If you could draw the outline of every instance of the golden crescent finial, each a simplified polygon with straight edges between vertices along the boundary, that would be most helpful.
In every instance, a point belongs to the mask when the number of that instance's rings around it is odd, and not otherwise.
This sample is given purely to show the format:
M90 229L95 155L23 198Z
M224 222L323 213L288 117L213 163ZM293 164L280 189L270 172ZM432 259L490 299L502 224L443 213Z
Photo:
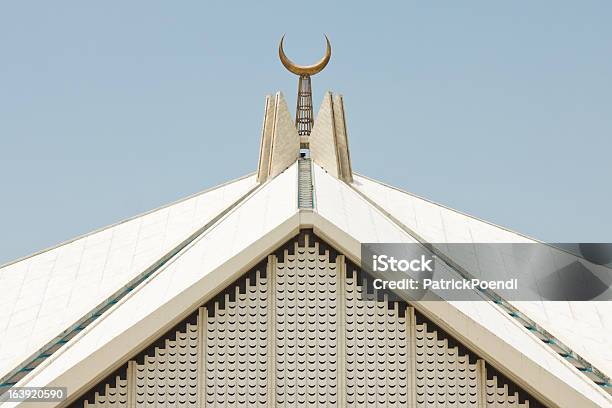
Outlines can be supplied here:
M323 70L328 63L330 59L331 55L331 48L330 41L325 34L326 44L326 52L324 57L318 62L312 65L305 66L301 66L294 63L286 56L283 49L283 45L284 35L283 35L280 41L279 48L279 56L282 63L289 71L297 75L302 76L310 76L315 74Z

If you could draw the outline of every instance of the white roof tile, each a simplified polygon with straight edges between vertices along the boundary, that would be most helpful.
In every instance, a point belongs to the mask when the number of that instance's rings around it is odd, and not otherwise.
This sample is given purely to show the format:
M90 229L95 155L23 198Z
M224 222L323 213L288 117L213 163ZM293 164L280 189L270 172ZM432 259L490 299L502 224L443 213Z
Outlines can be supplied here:
M258 259L245 259L251 251L265 252L266 247L280 245L289 233L297 231L299 224L297 213L297 174L295 165L265 184L161 268L144 284L131 293L109 313L97 320L67 346L55 354L20 385L41 386L52 384L74 369L83 375L70 378L83 386L92 379L85 375L88 369L81 362L85 359L91 364L110 366L115 360L109 358L110 352L118 359L129 350L139 347L184 312L193 309L202 296L203 291L214 292L229 283L226 268L237 274L238 257L241 263ZM322 230L328 222L348 234L350 240L361 242L415 242L414 238L387 216L385 211L411 228L424 233L431 242L444 242L456 237L474 242L504 241L514 236L504 229L500 232L480 221L447 213L447 209L357 176L355 186L367 199L348 185L332 177L317 165L313 165L315 198L314 223ZM509 350L519 361L504 361L516 371L522 365L537 365L539 375L551 385L558 381L598 405L605 406L610 402L596 386L491 302L435 302L427 311L443 310L446 318L454 319L457 331L463 336L478 343L478 336L488 336L495 344L486 346L489 352ZM531 315L577 317L591 312L583 307L573 308L571 304L552 309L548 303L534 302L527 305ZM96 271L99 267L98 258L112 250L115 241L110 237L111 242L105 246L105 240L78 243L80 251L91 250L90 269ZM79 269L71 268L75 254L66 255L66 282L78 282ZM46 255L40 259L37 268L50 272L60 257ZM27 303L23 301L23 316L10 314L10 319L22 319L27 327L32 326ZM127 253L135 254L139 243L122 239L118 248L128 248ZM87 301L73 291L69 300L81 305ZM51 334L41 321L36 320L37 325L29 329ZM57 309L66 307L59 298L49 297L48 303L57 302ZM145 223L154 230L156 222L152 217ZM28 269L15 263L23 276ZM600 312L606 312L604 305L594 305ZM86 287L91 281L85 278L80 287ZM496 357L503 361L511 358L501 354ZM594 324L590 315L583 324ZM104 276L95 275L99 286ZM376 202L382 210L371 204L369 200ZM327 221L318 224L318 217ZM517 235L514 239L527 240ZM86 375L98 375L98 371ZM142 254L149 252L143 247ZM119 348L110 346L120 344Z
M355 176L353 186L373 201L396 219L428 242L489 243L528 243L536 241L527 237L467 215L362 176ZM612 377L612 317L612 302L524 301L510 303L573 350L606 374ZM442 219L443 228L431 226L439 226Z
M464 215L444 207L365 178L355 175L352 186L387 213L413 231L424 234L428 242L453 242L445 238L447 234L465 237L466 241L456 242L533 242L527 238L504 229ZM608 406L611 402L594 384L566 362L549 347L536 338L490 301L451 301L446 303L469 319L496 336L531 361L537 364L600 406ZM417 242L414 238L396 225L393 221L344 183L328 174L317 165L313 165L315 177L315 192L317 199L317 212L361 242ZM544 308L532 308L541 314L531 318L550 324L550 320L545 320L544 315L556 313L550 310L553 304L571 302L539 302ZM572 329L571 341L578 346L585 338L579 333L580 329ZM610 348L606 351L593 341L590 346L599 346L595 352L604 356L609 354ZM566 329L572 326L572 320L566 320L559 327ZM602 341L604 333L598 333L594 336ZM587 301L581 306L588 309ZM594 308L597 303L593 302L590 307Z
M94 354L110 341L123 336L123 342L137 342L153 334L160 326L172 321L177 314L195 307L203 294L202 290L192 290L197 285L208 286L209 274L249 247L259 244L260 240L297 213L297 166L294 165L264 185L230 212L177 255L146 282L131 293L110 312L95 321L73 342L53 355L27 383L31 386L38 384L48 384L75 367L78 363ZM138 334L126 335L129 329L140 324ZM110 366L113 362L105 353L102 364ZM113 348L112 354L123 355L126 351ZM85 384L89 378L72 378ZM297 232L297 217L294 225L289 231ZM223 287L232 281L226 283L220 282ZM205 290L216 290L213 286ZM157 318L151 318L157 312Z
M12 289L3 291L0 301L0 378L61 333L131 280L143 272L166 254L254 187L256 183L254 176L249 176L198 194L170 205L92 233L0 268L0 287Z

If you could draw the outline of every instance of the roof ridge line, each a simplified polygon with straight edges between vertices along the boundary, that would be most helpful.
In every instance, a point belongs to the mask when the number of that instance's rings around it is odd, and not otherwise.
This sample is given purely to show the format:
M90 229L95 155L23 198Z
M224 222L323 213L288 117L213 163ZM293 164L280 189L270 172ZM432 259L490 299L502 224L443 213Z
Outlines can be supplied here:
M148 278L143 281L138 285L125 292L123 297L114 303L109 307L110 313L105 313L88 327L80 329L70 340L69 344L57 350L52 356L48 356L36 367L21 378L18 384L27 384L33 380L50 365L64 354L70 351L73 347L78 345L82 337L86 335L114 313L117 312L119 307L127 302L131 297L136 295L149 284L155 284L154 279L162 273L176 261L181 257L187 255L190 250L202 239L209 234L216 228L223 224L231 215L248 202L255 197L270 184L272 180L262 183L258 183L215 217L200 229L199 234L193 234L190 241L185 244L163 263L157 266L155 270L151 271ZM293 214L285 223L297 215ZM257 244L257 240L250 244L250 246ZM5 384L10 388L14 385ZM276 227L281 228L282 224ZM269 232L271 235L274 231Z
M598 390L606 390L603 394L610 399L610 395L606 389L612 386L610 379L604 372L596 367L586 359L577 353L549 332L496 293L489 290L479 291L502 310L501 311L510 316L516 321L524 320L530 327L520 324L532 333L537 332L545 338L536 337L544 343L548 344L554 353L560 356L580 373L590 373L599 378L600 383L595 379L585 375L586 378L582 377L588 384L595 385ZM422 237L391 214L364 193L360 191L352 184L346 183L349 187L365 200L373 206L392 222L422 244L429 244ZM465 280L471 277L470 273L449 258L434 247L430 245L427 247L452 268L458 272ZM579 367L571 362L570 359L574 360L583 367ZM377 181L361 175L357 174L359 176L378 183ZM553 346L556 346L560 351L553 350ZM403 192L402 190L395 188L393 189ZM406 193L417 197L414 194Z
M36 252L16 259L0 265L0 271L6 267L28 259L56 249L68 244L122 224L150 214L152 213L193 198L203 194L208 193L236 182L243 180L256 174L254 171L245 175L228 181L223 183L198 192L161 206L113 223L96 229L46 248L40 250Z
M208 222L153 263L141 273L120 288L43 346L15 367L0 379L0 388L7 386L12 388L21 378L13 384L10 380L21 372L26 371L32 371L57 352L65 350L60 346L57 350L47 353L55 346L65 344L101 317L114 306L135 290L140 288L154 277L159 270L181 256L184 250L200 238L226 217L230 213L258 192L266 183L258 183L222 210ZM248 175L224 184L225 185L251 176Z

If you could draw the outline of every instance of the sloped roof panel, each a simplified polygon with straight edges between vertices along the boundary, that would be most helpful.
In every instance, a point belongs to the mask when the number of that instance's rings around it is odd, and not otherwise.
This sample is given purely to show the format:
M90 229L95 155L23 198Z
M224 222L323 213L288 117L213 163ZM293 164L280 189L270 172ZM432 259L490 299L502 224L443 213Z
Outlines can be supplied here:
M533 243L537 241L495 225L467 215L411 194L383 184L362 176L355 176L353 186L373 201L391 215L426 241L434 243ZM578 302L574 301L509 301L515 307L607 375L612 377L612 317L612 303L601 301Z
M297 209L297 176L295 164L276 178L265 184L225 215L105 315L94 323L19 384L24 386L67 385L76 393L124 359L160 334L184 314L192 310L209 296L224 288L247 268L251 267L300 228L300 215ZM531 391L558 405L567 400L575 406L605 406L610 402L595 385L491 302L439 302L420 302L416 305L422 312L476 351L505 369ZM350 186L336 179L317 166L313 165L316 209L308 217L314 229L334 238L340 249L353 248L347 255L359 259L358 243L363 242L416 242L413 237L361 194Z
M0 301L0 378L7 373L61 333L134 278L152 266L183 241L256 186L255 176L249 176L206 191L164 207L89 234L0 268L0 287L4 288Z
M459 219L453 214L446 216L445 211L453 211L410 195L407 200L403 197L406 193L395 194L396 190L356 175L351 186L331 176L317 165L313 165L314 172L317 212L333 224L350 233L352 237L360 242L416 242L415 238L400 228L383 212L390 213L402 222L412 222L407 226L423 232L429 242L448 242L444 231L447 226L474 225L478 238L474 242L516 242L507 240L513 239L519 242L529 242L528 238L474 219ZM437 301L421 305L440 319L450 321L458 314L465 316L457 320L463 322L461 327L455 327L456 335L469 343L471 336L478 336L476 328L491 339L498 338L511 348L504 349L497 346L488 349L494 359L512 370L521 370L522 360L534 363L583 395L602 406L610 403L607 397L588 379L494 304L488 301L449 301L445 302ZM483 347L483 353L491 344L484 341L472 343L475 347ZM470 232L459 230L451 233L468 237ZM369 203L368 199L376 203L384 212ZM519 361L508 356L520 356ZM367 199L361 196L357 191L361 192Z
M263 185L213 225L129 295L106 314L96 321L34 372L33 377L24 379L28 386L51 384L58 379L73 392L84 385L125 355L156 336L157 332L183 312L192 310L208 294L213 294L233 281L241 271L236 266L235 256L249 249L257 252L260 247L264 257L272 248L262 239L280 230L277 240L282 240L298 231L297 202L297 183L296 164L272 180ZM260 261L257 255L243 256L240 262ZM72 374L67 379L61 377L70 370Z
M361 242L417 242L404 232L400 228L383 217L380 212L357 194L346 184L329 174L317 164L313 163L313 176L315 188L315 200L317 213L331 221L336 227L352 236Z

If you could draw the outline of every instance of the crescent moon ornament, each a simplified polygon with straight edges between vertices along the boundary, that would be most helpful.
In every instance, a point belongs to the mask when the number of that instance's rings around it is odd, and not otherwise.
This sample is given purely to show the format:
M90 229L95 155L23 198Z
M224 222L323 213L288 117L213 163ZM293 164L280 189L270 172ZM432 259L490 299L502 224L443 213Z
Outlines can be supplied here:
M325 34L326 44L326 52L323 58L315 64L311 65L304 66L298 65L291 61L285 54L283 49L283 45L284 35L283 35L280 41L279 48L279 56L282 63L289 71L297 75L302 76L309 76L314 75L324 69L328 63L330 59L331 55L331 48L330 41Z

